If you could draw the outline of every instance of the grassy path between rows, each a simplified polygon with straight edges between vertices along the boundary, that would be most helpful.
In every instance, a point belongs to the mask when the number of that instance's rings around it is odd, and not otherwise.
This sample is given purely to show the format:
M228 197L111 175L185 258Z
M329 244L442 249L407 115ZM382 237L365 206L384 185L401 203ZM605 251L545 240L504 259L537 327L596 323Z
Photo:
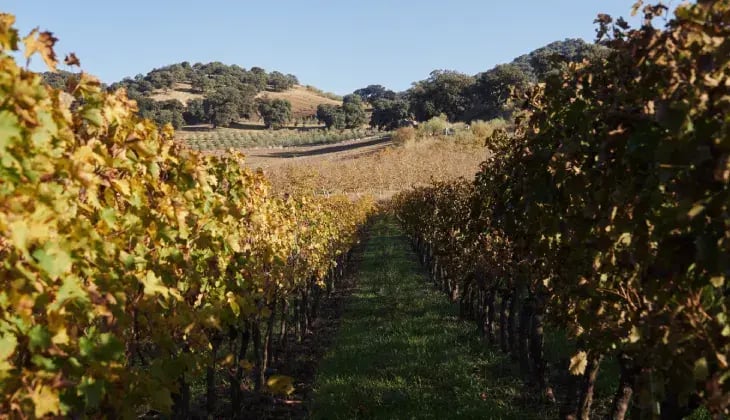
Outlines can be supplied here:
M393 220L381 217L372 227L357 277L357 285L347 304L340 329L333 345L322 361L315 381L312 402L312 419L367 419L516 419L545 418L545 414L531 410L523 395L524 389L512 364L498 351L486 348L472 324L458 319L458 311L442 293L432 289L409 244Z

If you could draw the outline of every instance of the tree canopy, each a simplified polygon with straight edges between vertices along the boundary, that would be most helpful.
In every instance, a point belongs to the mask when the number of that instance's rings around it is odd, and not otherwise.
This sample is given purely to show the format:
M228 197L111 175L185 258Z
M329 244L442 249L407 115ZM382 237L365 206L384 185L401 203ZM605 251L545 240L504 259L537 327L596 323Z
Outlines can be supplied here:
M530 84L530 75L523 70L523 68L513 63L497 66L489 71L478 74L469 94L471 105L465 115L465 119L472 120L477 119L488 120L500 117L504 117L511 113L511 109L508 104L508 100L513 92L524 91Z
M373 109L370 121L370 125L378 128L391 130L397 128L401 122L410 118L409 103L404 99L378 99L373 104Z
M187 124L209 123L215 126L228 126L240 118L251 116L258 109L254 99L258 93L265 90L284 91L299 83L296 76L275 71L268 73L263 68L253 67L249 70L236 65L229 65L219 62L189 64L188 61L151 70L147 75L138 75L133 78L126 78L119 82L111 85L110 89L126 88L129 97L137 101L141 115L148 117L160 124L171 122L177 127ZM150 97L157 92L176 88L180 84L189 84L191 93L203 94L203 99L194 99L180 107L160 106ZM64 78L53 75L46 78L49 83L59 86L65 83Z
M460 119L470 106L468 93L470 88L474 83L474 77L469 75L450 70L434 70L428 79L415 83L409 92L411 111L418 120L427 120L444 113L452 121Z
M545 81L550 77L559 74L569 62L581 61L585 58L599 58L607 55L608 49L601 45L588 43L579 39L568 39L552 43L516 58L510 63L498 65L491 69L473 76L450 70L436 70L431 73L428 79L417 82L406 93L410 106L411 113L420 121L425 121L444 113L450 121L470 121L476 119L489 119L509 116L512 110L508 102L511 91L523 91L528 85ZM371 91L366 89L365 94Z
M393 91L388 89L381 85L369 85L367 87L355 90L353 93L359 96L363 101L371 103L371 104L378 100L383 99L395 99L397 94Z
M269 100L263 99L258 102L258 111L264 122L267 128L278 128L282 126L291 119L291 104L288 100L282 99L277 99Z
M344 129L345 127L345 116L342 111L342 107L334 105L328 104L320 104L317 109L316 116L319 121L325 124L327 128Z
M367 121L367 116L363 106L361 96L354 94L344 96L342 105L321 104L318 106L316 116L318 120L325 124L327 128L343 129L346 128L356 128L364 125Z

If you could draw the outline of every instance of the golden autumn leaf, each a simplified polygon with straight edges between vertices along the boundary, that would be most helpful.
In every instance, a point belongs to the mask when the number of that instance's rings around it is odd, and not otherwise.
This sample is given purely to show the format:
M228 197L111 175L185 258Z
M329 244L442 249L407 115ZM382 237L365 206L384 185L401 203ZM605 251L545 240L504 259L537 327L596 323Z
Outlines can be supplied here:
M0 13L0 48L4 49L13 50L17 50L18 33L16 29L12 27L15 22L15 17L10 14Z
M638 342L641 338L641 333L639 329L635 326L632 326L631 332L630 333L628 337L629 338L629 342L634 343Z
M10 334L5 334L0 337L0 375L4 372L12 369L12 365L8 360L15 351L17 345L17 341L16 337Z
M49 387L41 385L37 385L30 397L34 404L35 417L41 418L49 414L59 414L60 410L60 400L57 391Z
M278 395L287 396L294 392L295 389L293 385L293 378L288 376L280 375L272 375L266 382L267 389L274 394Z
M142 369L128 376L124 349L139 338L124 332L135 319L143 320L145 335L141 339L155 346L176 345L169 338L181 336L190 348L187 361L198 364L212 347L205 330L241 329L241 320L270 316L271 308L259 305L272 296L294 296L319 284L338 264L336 257L347 253L357 241L357 232L373 209L343 198L293 196L284 200L274 195L262 172L243 168L239 153L232 157L209 157L175 144L171 125L161 130L153 121L139 119L136 105L123 90L108 93L97 79L83 73L70 78L63 94L42 83L42 76L20 68L5 50L21 41L12 27L14 17L0 13L0 90L22 98L23 106L9 106L0 113L0 168L0 182L7 197L0 209L0 249L4 263L0 275L10 280L0 297L0 304L15 324L32 326L31 333L0 333L0 382L12 375L14 380L2 382L6 398L0 405L13 411L10 416L28 418L91 412L102 400L136 409L140 401L127 392L130 379L146 390L145 401L162 408L171 406L170 390L159 386L161 379L174 383L181 372L175 367L152 372ZM34 30L24 39L26 59L39 53L52 71L57 66L52 33ZM270 393L288 395L294 391L293 378L273 375L266 384ZM63 61L68 65L79 65L78 57L71 53ZM255 367L245 359L237 365L249 372ZM21 350L33 360L32 368L23 357L13 357ZM235 367L231 353L220 364ZM79 398L60 399L60 395L74 391Z
M140 282L144 285L144 293L147 295L151 295L160 294L165 297L169 296L169 288L164 285L161 280L154 272L150 270L146 274L143 278L140 278Z
M580 351L570 359L570 364L569 368L570 374L576 376L584 374L587 366L587 353L584 351Z
M46 64L52 72L56 72L56 67L58 62L53 47L58 39L54 37L52 33L47 31L41 32L36 27L28 36L23 39L25 46L25 58L28 59L35 53L39 53Z

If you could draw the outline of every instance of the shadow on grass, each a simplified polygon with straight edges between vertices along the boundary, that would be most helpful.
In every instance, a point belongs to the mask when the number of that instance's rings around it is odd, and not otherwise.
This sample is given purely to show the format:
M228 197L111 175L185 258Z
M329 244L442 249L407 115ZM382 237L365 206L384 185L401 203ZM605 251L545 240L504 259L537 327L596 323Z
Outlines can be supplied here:
M391 220L381 219L374 226L364 252L356 290L349 300L339 332L331 351L324 357L315 382L312 409L314 419L344 419L367 418L390 419L523 419L556 417L554 413L539 405L525 390L514 365L499 351L486 348L471 323L457 319L457 307L448 302L445 296L429 287L426 274L422 271L413 252Z

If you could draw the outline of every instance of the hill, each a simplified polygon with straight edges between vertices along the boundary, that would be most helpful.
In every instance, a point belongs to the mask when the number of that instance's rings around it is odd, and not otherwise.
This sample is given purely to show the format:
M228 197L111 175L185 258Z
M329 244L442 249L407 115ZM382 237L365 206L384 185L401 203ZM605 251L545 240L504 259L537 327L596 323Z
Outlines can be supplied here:
M309 86L302 86L296 76L275 71L270 72L258 67L248 69L235 65L227 65L220 62L198 63L181 62L152 70L146 74L124 79L111 85L112 89L123 87L127 89L129 97L137 101L141 115L160 124L171 123L177 130L185 126L196 128L201 125L231 128L240 128L240 122L248 126L262 119L261 101L287 100L289 108L276 126L319 126L315 117L319 105L330 106L329 114L334 114L345 105L342 98ZM452 70L434 70L427 79L415 82L407 91L398 93L379 85L372 85L353 91L353 95L362 98L361 107L370 111L372 125L384 129L393 129L408 120L425 121L443 114L451 121L468 122L498 118L509 119L513 110L508 100L514 92L523 91L531 85L557 75L565 69L566 63L604 55L608 48L578 39L566 39L551 43L484 72L472 75ZM56 74L46 74L45 79L52 86L62 88L72 74L63 72ZM329 127L338 119L323 116L319 119Z
M257 94L256 98L272 100L277 99L288 100L291 104L291 112L293 118L298 119L309 118L316 114L317 106L321 104L340 105L342 101L333 99L333 95L322 92L315 88L299 85L295 85L283 91L262 91ZM158 102L163 102L175 100L186 106L189 101L198 99L205 100L205 95L193 89L191 83L187 82L175 82L171 88L155 89L148 97Z
M317 107L321 104L335 105L339 105L343 102L331 98L331 95L323 96L324 94L314 89L299 85L296 85L286 91L278 92L266 91L258 93L257 98L270 99L281 99L288 100L291 104L293 118L306 118L315 115Z

